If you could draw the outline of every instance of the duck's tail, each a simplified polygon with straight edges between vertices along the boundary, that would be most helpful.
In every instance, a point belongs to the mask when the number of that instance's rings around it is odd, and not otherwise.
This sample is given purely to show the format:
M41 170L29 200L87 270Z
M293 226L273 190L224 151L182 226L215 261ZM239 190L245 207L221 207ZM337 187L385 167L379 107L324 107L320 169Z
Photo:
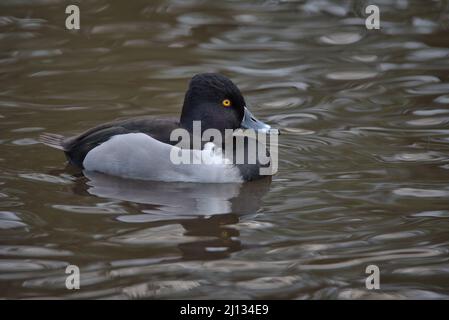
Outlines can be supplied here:
M63 144L65 137L61 135L50 133L44 133L39 136L39 142L51 147L54 148L65 151Z

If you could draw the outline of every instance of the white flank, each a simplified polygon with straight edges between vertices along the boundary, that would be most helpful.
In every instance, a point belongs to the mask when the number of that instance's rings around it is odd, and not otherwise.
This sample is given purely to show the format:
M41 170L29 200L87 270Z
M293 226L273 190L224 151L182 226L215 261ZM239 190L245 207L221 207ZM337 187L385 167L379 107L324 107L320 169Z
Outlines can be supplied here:
M169 145L161 142L143 133L131 133L115 136L90 151L86 156L83 163L84 168L89 171L94 171L122 177L143 180L215 183L241 182L243 181L239 170L226 159L222 157L222 155L218 148L216 153L211 153L211 146L207 143L204 150L182 150L178 147ZM209 161L210 164L174 164L170 159L171 152L189 153L193 153L193 157L209 158L213 157L213 161Z

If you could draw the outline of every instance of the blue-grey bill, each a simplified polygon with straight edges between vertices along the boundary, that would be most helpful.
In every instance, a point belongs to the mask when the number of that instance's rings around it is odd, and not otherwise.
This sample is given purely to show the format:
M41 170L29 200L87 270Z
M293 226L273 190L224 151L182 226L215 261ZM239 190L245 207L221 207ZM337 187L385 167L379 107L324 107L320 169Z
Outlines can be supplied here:
M259 120L245 107L244 115L243 119L241 123L241 127L245 129L252 129L256 131L263 132L269 134L279 134L279 130L273 128L269 125Z

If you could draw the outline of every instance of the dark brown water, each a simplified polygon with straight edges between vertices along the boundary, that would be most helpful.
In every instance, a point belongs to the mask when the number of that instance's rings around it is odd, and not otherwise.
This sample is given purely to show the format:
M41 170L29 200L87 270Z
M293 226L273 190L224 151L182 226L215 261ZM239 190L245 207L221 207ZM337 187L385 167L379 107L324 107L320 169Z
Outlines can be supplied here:
M66 1L23 1L2 0L0 4L0 298L296 298L449 298L449 6L447 1L253 1L245 3L234 1L86 1L81 4L81 29L77 32L64 29ZM137 182L90 174L83 175L66 167L62 153L37 143L37 136L44 131L72 135L97 124L120 117L179 114L188 79L197 72L223 72L236 82L244 93L255 115L285 132L279 139L279 173L269 182L217 185ZM365 30L364 7L376 3L381 9L381 30ZM65 289L65 267L73 263L81 268L81 290ZM365 289L365 268L372 263L380 268L380 290Z

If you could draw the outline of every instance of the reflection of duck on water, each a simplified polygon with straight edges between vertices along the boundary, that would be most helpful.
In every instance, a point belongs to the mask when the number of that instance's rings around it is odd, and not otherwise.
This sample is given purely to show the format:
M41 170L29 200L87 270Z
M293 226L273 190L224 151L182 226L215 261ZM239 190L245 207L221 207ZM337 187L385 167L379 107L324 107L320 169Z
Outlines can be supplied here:
M100 197L151 205L143 210L147 214L170 214L170 218L174 218L176 215L187 216L210 215L230 213L242 214L256 212L260 206L260 199L268 190L270 183L269 178L254 182L241 184L235 183L218 184L163 182L152 182L126 179L91 172L83 172L89 180L87 184L87 193Z
M228 226L239 223L239 215L255 213L260 209L261 199L269 190L271 178L263 179L249 183L237 184L171 183L133 180L110 176L98 173L84 172L88 180L84 183L78 183L75 187L75 193L87 193L103 198L124 201L123 206L128 207L130 212L137 213L118 216L117 220L129 223L130 228L124 229L120 228L120 240L126 243L126 239L139 237L153 239L157 232L163 240L165 234L163 230L178 230L177 247L183 254L183 259L213 259L225 257L231 252L240 251L239 230ZM118 238L116 234L109 238ZM183 228L180 234L178 228Z

